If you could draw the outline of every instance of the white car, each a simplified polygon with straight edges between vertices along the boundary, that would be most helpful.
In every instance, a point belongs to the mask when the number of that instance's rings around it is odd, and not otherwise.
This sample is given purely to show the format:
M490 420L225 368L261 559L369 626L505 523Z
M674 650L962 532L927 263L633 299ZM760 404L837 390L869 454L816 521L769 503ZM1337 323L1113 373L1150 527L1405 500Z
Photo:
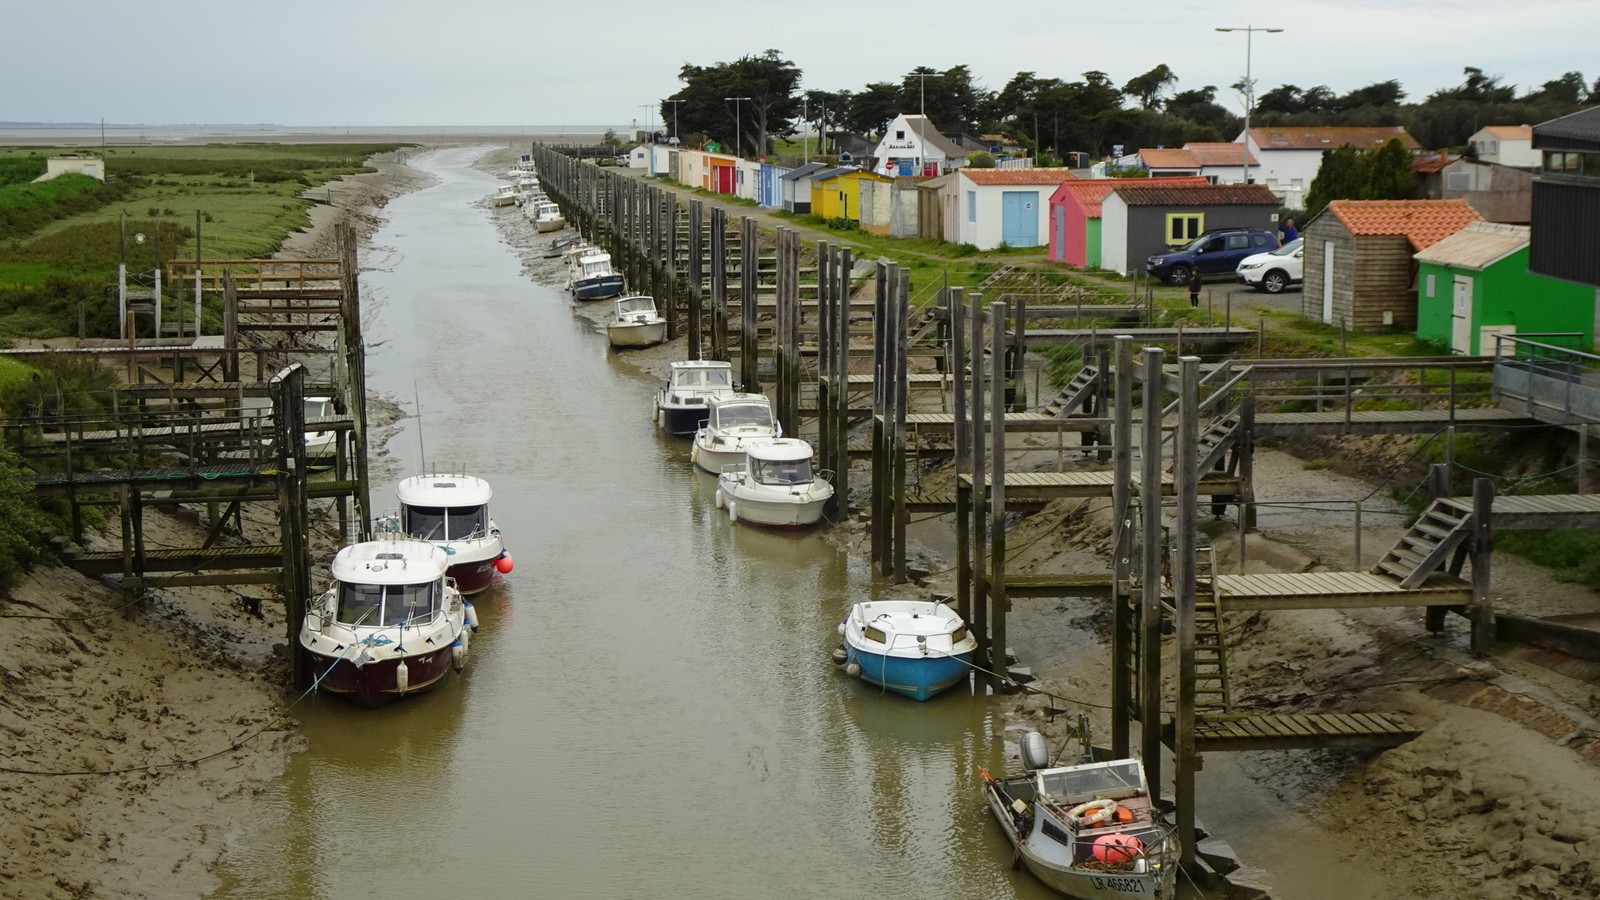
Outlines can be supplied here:
M1239 264L1236 270L1237 277L1240 282L1271 294L1281 293L1288 286L1301 284L1303 279L1303 238L1296 238L1275 250L1246 257Z

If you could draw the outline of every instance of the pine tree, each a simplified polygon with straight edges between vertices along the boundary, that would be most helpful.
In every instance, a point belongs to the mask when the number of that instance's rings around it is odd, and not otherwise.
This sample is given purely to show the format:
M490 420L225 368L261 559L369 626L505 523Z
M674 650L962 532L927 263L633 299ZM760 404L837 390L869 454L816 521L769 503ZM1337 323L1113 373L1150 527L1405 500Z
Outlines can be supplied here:
M1360 198L1363 194L1366 166L1362 153L1349 145L1343 145L1338 148L1323 151L1321 164L1307 194L1305 213L1308 220L1315 216L1333 200Z
M1392 138L1381 147L1364 153L1367 158L1366 175L1361 194L1363 199L1380 200L1405 199L1412 193L1415 181L1412 155L1397 138Z

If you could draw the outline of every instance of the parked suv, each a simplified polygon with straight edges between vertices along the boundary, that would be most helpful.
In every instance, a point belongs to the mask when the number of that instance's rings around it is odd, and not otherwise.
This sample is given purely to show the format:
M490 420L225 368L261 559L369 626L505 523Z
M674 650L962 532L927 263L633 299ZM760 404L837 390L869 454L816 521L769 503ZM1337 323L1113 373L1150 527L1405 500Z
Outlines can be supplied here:
M1188 282L1191 270L1198 269L1202 276L1232 275L1244 257L1278 248L1278 238L1274 232L1239 228L1208 231L1183 248L1152 256L1147 259L1146 270L1154 277L1173 285L1180 285Z
M1303 239L1297 238L1275 250L1250 256L1239 263L1236 273L1240 282L1271 294L1281 293L1288 286L1303 283Z

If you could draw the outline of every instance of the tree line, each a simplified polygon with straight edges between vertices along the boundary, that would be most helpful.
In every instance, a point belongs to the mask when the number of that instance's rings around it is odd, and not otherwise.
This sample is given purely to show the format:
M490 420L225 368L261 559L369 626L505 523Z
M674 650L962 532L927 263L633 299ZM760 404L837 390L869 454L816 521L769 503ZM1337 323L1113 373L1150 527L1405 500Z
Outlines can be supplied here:
M941 70L922 65L897 79L874 82L853 90L801 90L802 70L777 50L710 65L685 64L677 75L682 87L660 105L665 131L694 141L713 140L752 158L770 151L773 139L789 137L805 129L876 135L898 114L923 111L942 133L1004 134L1048 165L1077 150L1102 158L1117 144L1129 149L1180 145L1192 141L1233 141L1244 121L1222 101L1242 103L1247 89L1242 77L1220 95L1215 84L1179 90L1179 76L1164 63L1119 85L1108 73L1093 70L1071 80L1018 71L999 91L984 88L965 64ZM1523 92L1480 68L1468 66L1462 82L1412 103L1398 80L1379 81L1339 95L1326 86L1283 85L1255 95L1252 126L1404 126L1425 148L1466 150L1469 136L1484 125L1538 123L1600 102L1600 78L1590 84L1575 70Z

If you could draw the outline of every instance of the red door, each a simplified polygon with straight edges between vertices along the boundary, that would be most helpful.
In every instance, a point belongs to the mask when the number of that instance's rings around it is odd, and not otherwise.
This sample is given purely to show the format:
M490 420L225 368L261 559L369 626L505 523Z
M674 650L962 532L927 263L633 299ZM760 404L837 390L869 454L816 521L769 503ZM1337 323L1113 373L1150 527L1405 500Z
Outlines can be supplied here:
M714 168L714 175L715 193L734 195L737 189L736 182L737 169L733 166L719 166Z

